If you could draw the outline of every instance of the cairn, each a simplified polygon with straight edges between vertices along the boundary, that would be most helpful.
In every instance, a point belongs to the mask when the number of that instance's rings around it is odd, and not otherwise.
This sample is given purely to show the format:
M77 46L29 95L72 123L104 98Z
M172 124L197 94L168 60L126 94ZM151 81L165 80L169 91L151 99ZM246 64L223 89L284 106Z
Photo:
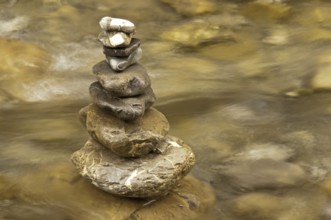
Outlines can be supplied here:
M97 80L90 85L90 93L93 103L83 108L79 111L80 120L86 128L90 137L84 147L73 153L72 161L82 176L90 179L95 186L114 195L138 198L154 197L166 195L172 188L176 187L178 183L191 169L196 161L192 149L180 139L168 135L169 129L169 122L162 113L151 107L155 101L155 96L151 87L151 81L145 68L137 62L143 57L139 39L132 37L135 33L135 25L127 20L108 17L103 17L99 24L103 31L98 37L99 41L103 44L103 49L106 59L94 65L93 72Z

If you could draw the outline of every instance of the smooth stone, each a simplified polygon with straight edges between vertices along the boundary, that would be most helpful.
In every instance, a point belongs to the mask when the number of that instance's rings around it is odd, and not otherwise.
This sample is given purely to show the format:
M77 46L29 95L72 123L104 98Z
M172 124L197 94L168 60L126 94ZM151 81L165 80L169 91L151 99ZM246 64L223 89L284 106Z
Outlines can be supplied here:
M73 153L71 159L82 176L91 180L93 185L114 195L137 198L142 198L163 196L169 193L169 191L177 185L179 180L183 178L191 169L195 162L195 157L189 146L185 144L179 139L172 137L167 137L163 143L165 148L163 152L159 154L152 153L140 158L131 159L119 157L92 139L87 142L83 148Z
M152 106L156 99L153 90L149 87L144 94L138 96L126 98L119 98L113 95L103 88L99 82L93 82L90 87L90 94L92 97L94 103L101 108L109 110L110 113L119 118L123 120L133 120L143 115L146 109Z
M107 32L103 31L105 32L101 32L98 37L99 41L105 46L111 47L114 48L118 47L121 48L129 46L131 41L132 35L133 34L129 34L122 32Z
M102 29L109 32L115 31L116 32L124 32L130 34L135 32L135 25L131 22L127 20L118 18L114 18L106 16L107 17L103 17L100 21L99 24Z
M121 120L111 115L106 111L98 107L94 104L90 104L79 111L80 120L87 129L91 136L105 147L110 149L119 156L128 157L135 157L145 155L152 151L155 151L158 146L158 143L164 140L164 136L168 134L169 128L169 123L165 116L160 112L153 108L149 108L145 113L144 116L129 122Z
M120 97L129 97L138 95L142 94L151 86L151 82L146 70L142 65L138 64L133 65L129 67L125 72L119 73L113 70L106 61L102 61L93 66L93 72L96 76L97 79L104 89L115 96Z
M233 187L243 190L270 189L290 187L295 187L302 184L306 182L306 174L304 170L299 166L295 164L290 163L281 161L277 161L269 159L262 159L258 160L242 162L230 165L224 171L220 171L221 175L227 177Z
M244 216L248 219L267 219L276 217L282 211L283 207L281 198L270 194L264 193L247 193L236 198L231 201L229 205L229 209L237 216Z
M130 55L130 56L126 58L112 57L106 57L107 61L112 69L115 71L123 71L131 65L135 64L136 63L141 59L142 55L142 50L143 49L139 48L131 54Z
M140 40L136 38L132 38L131 42L129 43L131 44L124 48L113 48L105 46L103 48L103 52L106 56L121 57L126 57L130 56L130 54L137 50L140 46Z

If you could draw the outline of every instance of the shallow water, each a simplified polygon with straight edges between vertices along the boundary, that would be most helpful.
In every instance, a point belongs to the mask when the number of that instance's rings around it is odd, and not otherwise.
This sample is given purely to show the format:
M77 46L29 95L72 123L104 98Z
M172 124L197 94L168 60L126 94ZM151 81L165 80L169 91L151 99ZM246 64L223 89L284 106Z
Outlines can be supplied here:
M99 31L98 22L101 17L107 15L129 19L137 25L137 37L142 40L143 58L141 62L148 70L158 102L154 105L168 117L171 127L171 133L186 141L193 149L197 156L197 164L191 174L211 186L216 196L216 203L209 213L210 219L249 219L306 220L331 219L331 134L331 3L325 0L287 1L262 0L258 1L183 1L177 0L172 4L165 0L123 1L105 0L101 1L51 0L1 0L0 5L0 74L0 219L107 219L113 210L106 211L107 206L94 204L90 197L81 195L84 188L78 176L71 176L71 170L67 170L71 153L83 146L89 136L78 120L77 111L90 102L88 87L94 78L90 70L94 64L103 59L102 49L96 38ZM97 201L107 201L100 195ZM78 181L77 187L71 186Z

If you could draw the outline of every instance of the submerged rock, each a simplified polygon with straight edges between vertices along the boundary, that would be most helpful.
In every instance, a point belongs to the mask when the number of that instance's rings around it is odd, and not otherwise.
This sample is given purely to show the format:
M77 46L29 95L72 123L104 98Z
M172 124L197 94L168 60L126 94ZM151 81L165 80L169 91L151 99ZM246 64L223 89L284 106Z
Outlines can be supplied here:
M262 159L260 160L248 161L235 164L229 167L221 173L228 178L232 186L239 188L243 190L267 189L281 188L288 187L294 187L305 183L307 177L305 171L298 165L281 161L277 161L269 159Z
M194 155L190 148L179 139L168 136L162 144L162 153L149 154L144 157L132 159L124 158L120 157L113 153L103 146L93 140L89 140L84 147L77 151L72 156L72 160L81 174L83 176L91 180L94 185L101 189L116 195L128 197L138 197L138 198L162 196L168 194L170 189L176 186L179 180L183 178L191 169L195 161Z
M218 10L217 3L211 0L161 0L161 2L167 4L173 8L175 9L175 11L182 15L187 16L191 16L198 15L215 12Z
M145 93L138 96L131 97L125 98L119 98L113 95L103 88L99 82L93 82L90 87L90 94L92 97L94 103L100 108L109 110L110 113L123 120L132 120L137 118L143 115L146 109L152 106L155 101L155 96L152 89L149 87Z
M105 46L112 47L112 48L119 47L125 47L129 45L130 45L132 34L128 34L123 32L107 32L103 31L105 32L100 33L98 37L99 41Z
M277 216L283 208L282 202L281 198L270 194L264 193L249 193L238 197L231 201L229 207L232 212L237 216L247 217L244 219L268 219Z
M91 104L81 109L79 113L81 121L87 129L91 136L100 143L111 150L118 155L126 157L135 157L145 155L158 147L158 143L164 140L164 136L168 134L169 128L169 124L165 116L160 112L153 108L148 109L145 113L144 116L133 121L126 122L111 115L106 111L99 108L95 104Z

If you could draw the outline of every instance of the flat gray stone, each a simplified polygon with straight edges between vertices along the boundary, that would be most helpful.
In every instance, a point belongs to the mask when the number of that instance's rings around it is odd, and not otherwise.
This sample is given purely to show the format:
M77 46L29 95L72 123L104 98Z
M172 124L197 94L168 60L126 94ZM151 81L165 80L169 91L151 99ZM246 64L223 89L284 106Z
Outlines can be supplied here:
M103 48L103 52L106 56L119 57L127 57L136 50L140 47L140 40L136 38L132 38L131 42L129 43L131 44L124 48L113 48L105 46Z
M92 138L96 140L105 147L111 150L116 154L123 157L136 157L143 156L153 151L155 151L159 143L163 141L169 130L169 123L165 116L154 108L150 108L145 112L144 116L132 121L123 121L108 113L108 111L101 109L94 104L90 104L79 111L80 120L87 129Z
M142 65L138 64L133 65L128 68L125 72L119 73L113 70L107 62L108 61L102 61L93 66L93 72L97 79L104 89L111 93L115 96L120 97L127 97L139 95L145 93L145 90L149 88L151 84L151 82L146 70Z
M126 98L120 98L115 96L111 93L104 89L101 84L97 81L90 85L90 94L92 98L94 103L99 107L103 109L107 109L110 113L119 118L123 120L133 120L144 115L145 110L152 106L156 99L152 89L149 87L144 94L137 96Z
M106 59L110 66L114 71L116 71L120 72L125 70L130 66L136 63L141 59L142 55L142 50L143 49L139 48L131 54L130 55L129 57L110 57L106 56Z
M162 196L166 194L177 185L179 181L191 170L195 162L195 157L189 146L179 139L172 137L167 137L163 144L163 153L153 153L141 158L123 158L118 156L92 139L87 142L83 148L73 153L71 160L79 171L81 175L91 180L96 187L115 195L127 197L141 198Z

